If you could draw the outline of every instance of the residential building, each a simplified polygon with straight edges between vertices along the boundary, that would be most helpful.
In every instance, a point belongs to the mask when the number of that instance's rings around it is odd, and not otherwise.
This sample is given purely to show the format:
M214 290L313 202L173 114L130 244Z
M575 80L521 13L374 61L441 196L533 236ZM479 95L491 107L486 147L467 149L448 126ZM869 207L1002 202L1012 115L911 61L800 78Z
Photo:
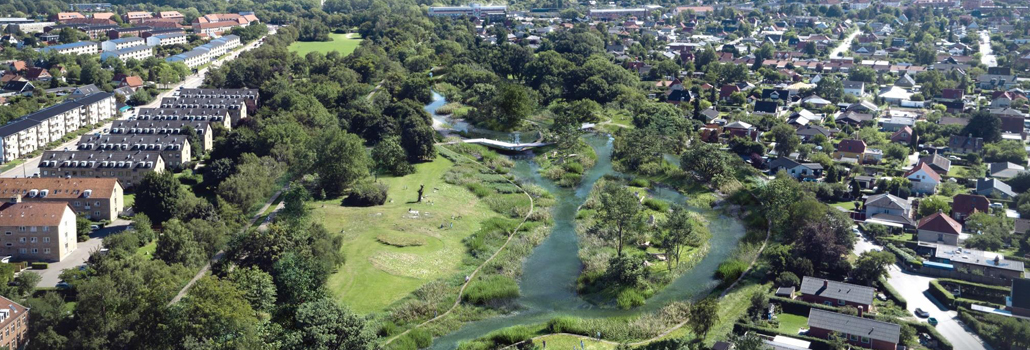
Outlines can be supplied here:
M771 172L775 174L778 171L783 170L791 176L798 180L807 179L815 179L823 177L823 168L821 164L817 163L801 163L786 157L787 156L780 156L780 157L770 162L768 166Z
M800 299L806 302L838 307L847 306L851 306L857 308L861 308L866 311L873 311L873 301L876 293L874 288L870 287L829 280L804 275L800 289L801 295Z
M809 331L806 335L822 339L829 339L832 334L837 334L845 338L848 343L854 346L879 350L896 350L900 340L901 326L896 324L861 317L863 311L859 310L860 316L853 316L815 308L811 308L808 320Z
M483 19L490 19L491 21L504 20L507 16L507 6L503 5L495 6L486 6L478 4L471 4L467 6L433 6L429 8L428 13L429 17L448 17L452 18L463 17Z
M861 113L853 111L845 111L837 116L835 119L836 122L841 123L849 124L853 127L859 127L865 122L874 120L874 116L871 114Z
M200 138L204 150L211 150L213 147L213 131L210 120L189 120L179 119L177 120L118 120L113 122L111 129L111 134L142 134L165 135L178 135L183 134L183 129L187 127L193 128Z
M22 202L38 202L61 203L67 204L76 214L83 215L90 220L115 220L124 209L123 188L115 178L0 178L0 200L11 203Z
M911 216L912 205L908 199L898 197L887 193L883 193L870 196L866 198L863 208L867 218L873 218L878 216L885 215L900 217L906 219L903 221L908 221Z
M61 22L72 19L86 19L85 16L78 12L60 12L51 18L59 22Z
M133 37L142 37L144 33L150 32L153 28L149 26L133 26L135 27L121 28L116 28L109 30L106 34L109 39L115 39Z
M183 163L189 162L192 158L189 140L185 135L156 135L134 134L91 134L81 137L77 146L77 150L107 150L130 151L142 151L161 155L167 167L174 168L179 166Z
M983 138L968 136L953 135L949 138L948 147L952 152L965 154L972 153L982 153L984 145Z
M912 128L908 126L905 126L899 130L895 131L890 137L890 141L907 145L914 143L914 137Z
M1006 308L1014 315L1026 317L1030 317L1030 279L1022 278L1016 278L1012 280L1010 296L1006 298Z
M196 68L205 64L211 61L208 49L199 47L187 52L171 56L165 60L170 63L181 62L190 68Z
M228 109L221 108L140 108L137 111L136 119L140 121L147 121L151 120L156 121L184 120L189 121L204 121L212 123L212 127L219 126L226 129L231 129L231 122Z
M905 173L904 177L911 181L912 191L919 194L931 194L936 193L937 186L941 183L941 176L931 168L927 163L919 162L917 165Z
M98 178L115 177L126 189L140 182L147 172L161 172L165 170L165 164L160 155L138 151L114 151L93 150L89 151L48 151L44 152L40 162L40 177L91 178Z
M25 116L0 127L0 147L3 151L0 163L4 163L21 157L39 149L47 144L58 140L68 133L75 131L84 126L96 124L103 120L114 118L117 114L114 95L110 93L97 93L95 94L70 100Z
M146 19L152 18L153 17L150 12L142 11L129 11L123 18L125 22L132 23L139 23Z
M902 129L907 127L909 128L914 127L915 122L915 118L911 117L899 116L893 116L883 120L882 123L882 127L883 131L890 132L894 132Z
M1016 197L1016 193L1012 190L1010 186L1000 180L993 178L977 179L975 193L978 194L993 198L1008 199Z
M201 45L188 52L173 56L165 60L169 62L182 62L191 68L195 68L218 58L241 45L240 38L235 35L226 35L226 36L213 40L206 44Z
M929 167L939 174L945 174L950 170L951 164L951 160L936 153L931 155L920 158L918 162L922 163L926 163Z
M614 20L625 17L632 17L643 18L647 16L649 11L645 8L616 8L612 9L589 9L589 16L591 19L604 20Z
M57 24L54 22L32 22L28 23L22 23L12 24L8 25L7 30L17 30L23 33L29 34L42 33L46 27L51 27Z
M958 221L962 222L971 215L976 212L989 213L990 204L990 200L986 197L982 195L958 194L953 199L951 217Z
M144 39L139 37L126 37L128 38L123 38L108 40L101 43L101 47L104 52L115 51L135 47L146 46L148 42Z
M146 38L146 45L153 47L156 46L167 46L179 44L185 44L188 42L186 33L178 33L162 34L150 36Z
M837 159L848 158L857 160L858 162L862 162L867 148L866 143L860 139L848 139L846 140L842 140L838 143L837 148L833 155Z
M247 118L249 110L257 109L253 103L248 103L249 100L243 97L213 97L208 98L196 97L183 97L181 94L178 98L171 97L163 98L159 108L166 109L170 108L177 109L223 109L228 110L231 123L234 126L239 120ZM248 108L248 104L252 106Z
M811 142L816 135L822 135L828 139L833 134L835 130L830 130L818 125L811 124L797 128L796 135L800 138L802 142Z
M942 213L938 212L924 218L919 221L917 233L917 237L918 241L950 245L958 245L962 228L960 224L950 217Z
M185 16L178 11L161 11L157 13L157 17L163 19L172 19L181 21L185 19Z
M953 271L969 276L979 276L1007 281L1024 278L1024 262L1005 259L1002 254L966 248L945 244L937 244L934 248L933 261L940 264L950 265Z
M1021 172L1025 171L1025 167L1009 162L999 162L997 163L989 163L988 168L989 176L995 178L1011 178L1016 176Z
M987 90L996 90L994 89L1006 90L1015 87L1019 85L1014 75L984 74L982 74L976 78L977 87Z
M6 203L0 206L0 232L4 233L0 238L0 254L20 260L58 262L77 248L76 215L66 202L18 202L16 203Z
M29 340L27 335L30 310L27 308L7 298L0 296L0 326L0 330L4 331L0 336L0 346L10 349L22 349Z
M106 51L101 54L101 60L105 61L112 58L116 58L126 62L130 59L134 59L140 61L153 56L153 48L149 46L144 45L142 46L131 47L123 49L111 51Z
M66 55L90 55L100 53L101 46L99 43L91 41L79 41L81 42L49 46L39 50L44 53L53 52Z
M188 102L191 99L224 99L228 100L243 99L246 105L247 111L256 111L259 104L259 91L256 89L212 89L190 88L184 88L179 90L178 98ZM207 108L205 107L193 107L196 108ZM240 118L247 118L245 116Z
M844 93L860 98L865 96L865 82L859 81L843 81Z

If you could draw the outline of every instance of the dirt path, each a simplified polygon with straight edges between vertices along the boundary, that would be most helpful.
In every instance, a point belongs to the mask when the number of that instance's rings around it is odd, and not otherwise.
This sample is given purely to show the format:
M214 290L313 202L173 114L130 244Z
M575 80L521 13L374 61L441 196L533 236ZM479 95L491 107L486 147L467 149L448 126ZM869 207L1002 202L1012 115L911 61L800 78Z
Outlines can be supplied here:
M463 293L479 272L484 267L503 251L521 228L528 220L535 209L535 203L533 197L521 186L513 181L505 177L509 183L519 188L530 200L530 209L522 220L508 236L504 244L500 247L487 259L480 264L469 276L468 280L461 286L454 304L444 312L409 329L387 340L383 345L387 345L399 338L407 334L412 330L417 329L442 318L448 315L459 306L462 300ZM484 165L466 156L462 155L462 157L479 166L487 169L492 170Z

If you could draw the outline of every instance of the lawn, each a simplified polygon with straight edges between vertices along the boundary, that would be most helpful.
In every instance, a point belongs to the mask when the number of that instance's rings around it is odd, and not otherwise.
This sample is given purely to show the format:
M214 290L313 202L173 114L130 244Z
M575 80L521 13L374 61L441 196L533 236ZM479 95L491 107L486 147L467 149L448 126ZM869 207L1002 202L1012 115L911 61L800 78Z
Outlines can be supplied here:
M336 200L309 203L314 220L322 222L330 232L339 232L343 237L343 251L346 261L326 284L334 295L355 311L363 314L382 310L428 282L454 274L467 254L462 240L480 228L481 223L488 218L499 216L467 189L446 183L442 177L452 166L452 162L439 156L434 162L418 164L416 173L402 177L382 177L378 180L390 186L386 205L374 207L344 207ZM376 237L388 235L398 239L407 237L425 243L417 246L396 247L381 243ZM425 197L422 203L413 203L419 185L425 185Z
M792 334L797 334L798 331L803 328L807 328L808 321L807 317L804 316L786 313L781 313L776 315L779 325L778 330Z
M290 51L298 53L298 55L303 56L310 52L316 52L327 53L331 51L338 51L344 55L348 55L356 49L362 40L357 34L342 34L333 33L329 34L331 41L323 42L316 41L310 42L304 42L298 41L291 43L288 47Z
M856 210L855 203L857 202L853 201L842 201L844 202L831 203L830 205L838 207L849 211L853 211Z
M137 249L136 255L141 256L148 257L152 257L156 249L157 243L157 239Z
M582 338L568 335L562 335L548 335L535 340L534 339L534 344L538 346L543 346L544 342L546 342L546 349L569 349L598 350L611 350L616 348L616 346L606 343L599 342L595 340L586 340ZM580 346L582 345L586 348Z
M134 204L135 200L135 196L134 192L129 194L123 194L124 206L124 208L131 208Z

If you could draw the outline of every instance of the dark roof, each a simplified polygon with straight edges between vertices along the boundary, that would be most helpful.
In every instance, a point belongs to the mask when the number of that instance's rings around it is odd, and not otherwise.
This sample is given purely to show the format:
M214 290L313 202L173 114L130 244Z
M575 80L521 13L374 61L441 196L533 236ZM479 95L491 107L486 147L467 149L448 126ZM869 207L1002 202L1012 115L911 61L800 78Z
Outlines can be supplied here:
M797 130L796 134L802 136L814 136L818 134L821 134L827 137L829 137L831 134L830 130L817 125L805 125Z
M37 124L41 121L71 110L77 108L93 104L114 95L107 93L97 93L61 103L57 105L27 115L17 120L0 127L0 137L7 136L21 131Z
M671 91L667 97L667 101L671 101L688 102L692 100L692 94L689 90L682 89L676 90Z
M848 139L846 140L841 140L837 146L837 150L842 152L857 153L864 153L866 149L866 145L863 140L855 139Z
M1018 218L1014 219L1013 233L1023 234L1030 231L1030 219Z
M859 124L865 121L873 120L873 116L870 114L859 113L852 111L846 111L838 116L835 120L838 121L849 122L853 124Z
M895 344L899 343L901 326L896 324L885 322L828 311L816 308L812 308L809 315L808 326L833 331L846 334L869 338Z
M1030 279L1022 278L1017 279L1013 279L1012 284L1011 302L1013 307L1017 307L1026 309L1030 309Z
M843 81L842 84L844 89L859 89L864 87L865 82L859 81Z
M788 169L793 168L801 164L796 161L786 157L781 156L772 161L768 163L768 168L772 170L781 169L779 168Z
M776 113L778 106L776 102L764 101L756 101L754 107L754 111L757 112Z
M1015 197L1016 195L1012 190L1010 185L1001 181L1001 180L990 178L977 179L975 191L979 193L982 191L993 190L1004 194L1010 197Z
M819 296L831 299L843 300L854 303L866 305L872 305L875 294L875 290L870 287L851 284L807 276L804 275L800 290L802 294Z
M789 91L785 90L777 89L764 89L762 92L762 99L777 99L786 101L789 97Z
M958 194L953 198L952 211L958 213L962 213L968 215L976 211L987 213L989 209L990 201L987 197L980 195Z
M867 206L872 206L893 209L899 209L906 212L911 210L911 205L908 200L885 193L883 194L879 194L867 197L865 204Z
M31 91L35 88L30 82L24 81L12 80L3 85L2 89L8 91L23 92L27 90Z
M967 149L972 149L977 151L982 150L984 142L983 138L977 137L953 135L949 138L948 147L954 149L960 148Z
M951 165L951 161L947 158L935 153L935 154L920 158L919 162L925 163L929 166L936 171L945 173L949 171Z

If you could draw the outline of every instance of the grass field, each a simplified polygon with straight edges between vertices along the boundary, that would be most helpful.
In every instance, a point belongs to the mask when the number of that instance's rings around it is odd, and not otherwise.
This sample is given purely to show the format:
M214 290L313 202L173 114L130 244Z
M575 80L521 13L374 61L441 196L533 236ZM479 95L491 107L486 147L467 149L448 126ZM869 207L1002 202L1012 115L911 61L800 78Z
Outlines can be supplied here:
M779 325L778 330L785 332L795 334L802 328L807 328L808 320L805 316L786 313L781 313L776 315Z
M156 249L157 243L157 239L137 249L136 254L139 256L152 257Z
M298 41L291 43L288 47L290 51L298 53L298 55L303 56L310 52L316 52L327 53L331 51L338 51L344 55L348 55L356 49L362 40L357 34L344 34L330 33L331 41L325 42L304 42Z
M389 186L388 202L382 206L364 208L340 206L339 200L309 202L314 219L323 223L330 232L338 232L343 235L343 251L346 261L328 281L327 286L336 296L356 312L365 313L380 311L428 282L455 273L466 255L462 240L479 229L482 222L489 217L500 217L466 188L445 183L441 176L452 166L452 162L439 156L435 161L417 165L417 173L398 178L382 176L379 180ZM407 237L424 241L423 245L402 247L391 246L378 241L377 237L385 233L398 238ZM422 203L415 203L418 185L425 185L425 197ZM452 216L462 218L452 220Z
M558 334L560 335L550 335L542 337L534 341L534 344L538 346L543 346L546 341L546 349L569 349L598 350L611 350L616 348L616 346L606 343L599 342L594 340L585 340L579 337ZM582 349L580 345L586 346Z

